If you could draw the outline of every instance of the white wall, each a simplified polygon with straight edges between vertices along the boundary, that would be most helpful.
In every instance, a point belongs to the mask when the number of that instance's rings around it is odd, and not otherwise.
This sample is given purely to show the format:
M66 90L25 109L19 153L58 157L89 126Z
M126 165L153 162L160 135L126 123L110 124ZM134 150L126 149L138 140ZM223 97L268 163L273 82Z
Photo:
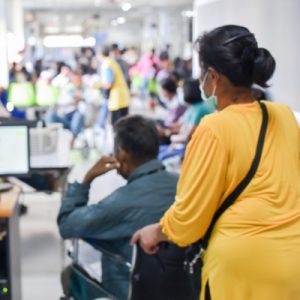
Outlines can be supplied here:
M273 100L278 102L285 103L295 110L300 111L300 0L197 0L195 3L195 10L197 13L194 24L194 33L196 37L205 30L209 30L221 25L230 24L235 24L248 27L255 35L258 41L259 47L264 47L271 51L277 63L277 67L273 79L270 81L272 85L270 89Z
M118 27L112 27L112 26L106 29L105 32L107 32L107 36L108 38L106 42L105 41L106 44L117 43L121 45L128 46L138 46L140 45L141 35L140 26L142 26L138 23L134 23L130 24L125 23L127 24L116 26Z
M7 52L7 21L6 16L7 8L5 0L0 0L0 52L0 87L7 87L8 85L8 71Z
M186 8L176 8L170 9L160 9L156 11L153 8L153 12L144 18L144 22L142 30L142 40L140 41L142 52L145 53L149 52L151 48L155 48L160 52L167 44L171 45L170 53L173 58L179 56L189 58L187 49L189 45L188 27L188 23L189 19L182 17L182 11ZM156 24L155 28L152 27L151 24Z

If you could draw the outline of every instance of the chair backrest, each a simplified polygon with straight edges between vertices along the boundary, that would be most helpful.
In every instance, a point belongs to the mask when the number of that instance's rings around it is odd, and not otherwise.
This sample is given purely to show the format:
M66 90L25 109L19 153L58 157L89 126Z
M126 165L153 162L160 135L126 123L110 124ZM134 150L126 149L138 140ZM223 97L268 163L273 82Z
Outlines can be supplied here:
M36 86L36 104L40 106L50 107L57 103L58 100L61 92L60 88L53 86L49 84L43 83L38 83Z
M21 83L11 83L8 90L8 101L12 103L15 107L19 108L20 107L28 107L36 105L35 89L34 88L33 84L30 82L25 82Z
M187 272L184 268L184 263L186 250L185 248L181 248L171 243L164 243L160 248L159 252L155 255L147 255L139 245L137 245L134 264L131 277L131 289L129 299L132 300L153 300L151 299L160 300L198 300L200 292L200 270L192 275Z

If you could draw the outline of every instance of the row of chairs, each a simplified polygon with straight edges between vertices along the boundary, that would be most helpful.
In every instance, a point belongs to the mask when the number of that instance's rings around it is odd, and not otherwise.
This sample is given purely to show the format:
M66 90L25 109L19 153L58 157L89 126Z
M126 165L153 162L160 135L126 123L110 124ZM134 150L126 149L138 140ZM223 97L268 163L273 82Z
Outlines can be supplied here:
M49 107L54 105L57 101L60 95L61 90L57 87L43 83L37 83L35 87L31 82L24 82L22 83L10 83L8 91L8 101L13 104L14 107L18 108L22 107L23 108L34 106L38 106Z

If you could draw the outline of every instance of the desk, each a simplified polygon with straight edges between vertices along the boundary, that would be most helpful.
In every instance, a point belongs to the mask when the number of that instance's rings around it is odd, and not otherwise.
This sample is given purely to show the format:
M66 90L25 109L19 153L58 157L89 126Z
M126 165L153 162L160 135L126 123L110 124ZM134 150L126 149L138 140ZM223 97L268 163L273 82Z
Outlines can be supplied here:
M48 192L46 193L58 192L62 194L64 193L67 181L68 176L72 168L70 167L50 167L48 168L37 168L31 169L30 175L31 173L31 175L36 177L41 175L46 177L47 179L48 185L48 189L44 189L39 187L35 187L32 183L26 181L26 178L19 178L22 180L26 182L26 183L33 186L35 190L35 191Z
M1 264L0 272L0 300L21 300L21 272L20 249L19 220L19 211L18 200L20 193L20 187L15 186L10 191L0 193L0 266Z

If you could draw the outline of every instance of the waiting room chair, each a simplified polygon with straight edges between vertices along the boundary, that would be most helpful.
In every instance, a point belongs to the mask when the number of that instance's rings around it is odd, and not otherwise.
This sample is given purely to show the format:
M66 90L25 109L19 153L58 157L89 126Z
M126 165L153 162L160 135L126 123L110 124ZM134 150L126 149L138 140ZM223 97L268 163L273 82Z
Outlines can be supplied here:
M163 243L159 251L156 255L147 255L139 245L134 246L132 258L132 262L128 262L120 255L109 251L103 248L102 251L112 259L117 262L125 265L130 269L131 275L131 281L129 291L128 300L198 300L200 291L200 272L198 269L192 276L184 270L183 262L185 258L185 249L170 243ZM71 277L70 286L72 299L79 300L91 300L102 299L119 300L110 292L105 289L98 280L93 279L82 266L78 263L78 243L72 255L73 261L71 268Z

